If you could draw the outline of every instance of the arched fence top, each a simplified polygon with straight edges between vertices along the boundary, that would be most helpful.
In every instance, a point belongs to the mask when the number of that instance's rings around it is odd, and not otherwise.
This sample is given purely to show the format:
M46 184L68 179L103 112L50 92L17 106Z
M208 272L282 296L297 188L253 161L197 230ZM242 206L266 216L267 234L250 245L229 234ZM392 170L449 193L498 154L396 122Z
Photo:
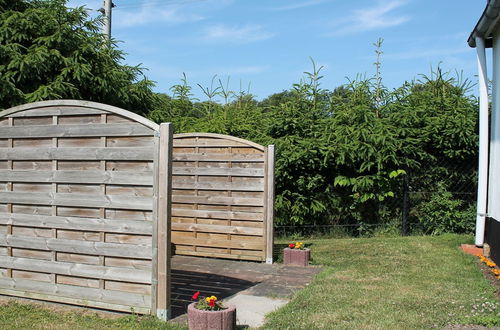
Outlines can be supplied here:
M139 123L155 131L159 131L159 125L135 113L113 106L96 102L77 100L50 100L48 101L42 101L25 104L13 107L0 112L0 118L9 116L23 111L34 110L53 107L79 107L92 110L98 110L107 112L122 116Z
M180 133L178 134L174 134L174 139L179 138L191 138L195 137L210 138L215 138L228 140L248 145L257 149L264 152L266 148L263 146L254 142L240 138L232 136L222 134L212 133Z
M134 113L112 106L94 102L74 100L51 100L21 105L0 112L0 225L4 230L0 231L0 243L6 251L0 258L0 294L44 300L89 307L144 314L155 314L164 319L169 315L170 305L169 277L170 273L170 243L171 203L172 127L169 123L156 124ZM17 274L18 270L24 272L21 280Z

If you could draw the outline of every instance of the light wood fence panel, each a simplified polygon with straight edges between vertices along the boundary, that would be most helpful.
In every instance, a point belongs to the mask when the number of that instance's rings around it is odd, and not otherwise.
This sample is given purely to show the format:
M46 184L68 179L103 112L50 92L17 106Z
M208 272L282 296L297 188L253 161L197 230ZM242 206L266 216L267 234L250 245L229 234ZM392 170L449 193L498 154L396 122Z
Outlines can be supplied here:
M209 257L272 262L274 187L274 146L265 147L249 141L225 135L205 133L174 134L173 151L172 206L172 241L175 245L175 254Z
M92 102L63 100L32 103L0 112L0 294L24 297L122 311L159 315L163 319L168 318L170 305L168 275L170 264L168 256L169 237L164 230L168 228L170 203L168 187L158 187L159 172L171 171L171 137L161 138L159 126L142 117L122 109ZM163 124L166 132L171 135L170 124ZM158 270L158 257L163 258ZM163 195L158 203L158 193Z

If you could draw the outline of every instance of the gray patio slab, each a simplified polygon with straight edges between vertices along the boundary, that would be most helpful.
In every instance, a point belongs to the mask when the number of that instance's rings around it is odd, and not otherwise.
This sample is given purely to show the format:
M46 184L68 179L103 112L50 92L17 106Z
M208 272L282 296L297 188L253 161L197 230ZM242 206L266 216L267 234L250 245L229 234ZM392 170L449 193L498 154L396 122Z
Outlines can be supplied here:
M204 297L214 295L228 303L234 303L237 307L237 317L239 326L254 327L262 326L266 314L286 304L296 292L305 287L322 268L314 266L302 267L229 260L181 256L173 256L172 261L172 302L173 322L187 323L187 305L192 302L191 295L199 290Z

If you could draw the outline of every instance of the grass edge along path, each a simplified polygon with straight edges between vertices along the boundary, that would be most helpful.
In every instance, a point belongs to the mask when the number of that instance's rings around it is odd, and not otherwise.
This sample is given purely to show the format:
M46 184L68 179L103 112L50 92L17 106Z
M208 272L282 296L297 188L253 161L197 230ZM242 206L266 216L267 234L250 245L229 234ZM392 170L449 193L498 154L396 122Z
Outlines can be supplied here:
M485 278L480 270L477 258L463 253L459 249L460 243L471 243L472 237L464 235L445 235L435 237L425 236L355 239L316 239L306 240L312 250L313 263L324 265L326 269L315 278L313 282L303 290L298 292L288 305L268 315L264 329L353 329L357 328L374 329L419 329L442 328L450 324L464 323L473 316L482 315L492 315L491 310L485 310L482 306L497 306L498 302L495 298L495 289Z

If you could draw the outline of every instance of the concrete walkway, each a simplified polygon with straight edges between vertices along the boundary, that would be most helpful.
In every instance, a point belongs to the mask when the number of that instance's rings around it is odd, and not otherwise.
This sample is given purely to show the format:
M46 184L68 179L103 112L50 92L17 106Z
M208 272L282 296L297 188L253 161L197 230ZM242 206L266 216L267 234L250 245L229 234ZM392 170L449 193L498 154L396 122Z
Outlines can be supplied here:
M243 327L257 327L262 325L266 314L286 304L295 292L305 287L322 268L312 266L306 267L285 266L280 264L269 265L260 263L181 256L174 256L172 260L172 304L173 322L187 323L186 309L188 304L192 302L190 297L197 291L201 291L202 296L209 296L214 295L228 303L236 305L238 324Z

